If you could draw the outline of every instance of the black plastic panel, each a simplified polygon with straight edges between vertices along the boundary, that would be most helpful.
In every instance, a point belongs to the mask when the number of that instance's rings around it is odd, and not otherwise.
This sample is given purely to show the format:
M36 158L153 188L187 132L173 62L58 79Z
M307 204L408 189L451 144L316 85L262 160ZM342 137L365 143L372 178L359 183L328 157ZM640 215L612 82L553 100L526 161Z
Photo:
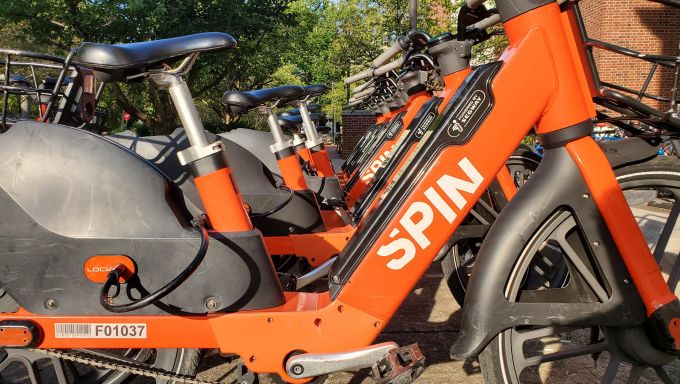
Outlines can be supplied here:
M432 122L432 134L407 167L396 184L376 210L367 216L336 261L331 270L330 289L332 297L336 297L374 244L397 212L419 183L426 172L432 165L444 147L461 144L471 137L484 120L485 116L479 117L465 127L464 134L453 137L449 134L447 122L450 122L466 108L479 90L489 90L488 99L493 100L490 90L490 84L502 65L500 61L477 67L466 79L455 96L449 101L441 115Z
M3 155L0 159L0 267L4 272L0 276L0 285L22 306L31 312L43 314L109 314L99 303L100 285L90 282L83 274L83 263L92 255L127 255L136 262L139 279L133 294L138 299L141 292L153 292L174 278L195 257L200 241L198 234L189 225L190 216L178 188L149 163L111 141L84 131L62 126L26 122L17 124L0 136L0 147ZM212 297L225 310L265 308L280 305L284 299L273 267L258 231L225 235L213 233L208 252L201 266L180 288L165 298L162 304L147 307L131 314L206 313L205 301ZM57 305L48 310L43 303L52 298Z

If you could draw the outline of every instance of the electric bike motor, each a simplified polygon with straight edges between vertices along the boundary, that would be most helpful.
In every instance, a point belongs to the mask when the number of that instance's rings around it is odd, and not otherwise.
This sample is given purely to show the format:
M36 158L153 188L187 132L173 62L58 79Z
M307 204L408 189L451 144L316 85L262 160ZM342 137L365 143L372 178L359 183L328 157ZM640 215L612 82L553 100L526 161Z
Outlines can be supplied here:
M21 121L0 135L0 206L2 212L0 226L0 286L22 307L33 314L56 315L112 315L100 303L101 281L92 281L93 271L106 272L114 269L121 260L131 263L135 273L122 286L116 304L130 303L157 290L175 278L196 256L201 244L201 234L192 228L192 214L177 183L166 176L155 165L107 138L68 126ZM211 232L206 255L199 267L186 281L160 301L127 314L202 314L214 311L231 311L267 308L281 305L285 300L272 263L258 230L233 233Z

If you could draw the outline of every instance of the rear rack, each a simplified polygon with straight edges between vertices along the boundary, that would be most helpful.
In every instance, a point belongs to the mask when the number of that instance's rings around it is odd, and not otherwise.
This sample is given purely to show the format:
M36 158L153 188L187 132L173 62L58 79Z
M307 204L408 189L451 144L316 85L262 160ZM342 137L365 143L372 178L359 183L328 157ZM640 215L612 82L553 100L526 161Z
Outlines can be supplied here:
M103 90L103 82L96 90L94 77L91 70L71 65L73 53L64 58L56 56L28 51L0 48L0 65L2 69L0 76L0 91L2 95L2 108L0 112L0 133L18 121L27 120L65 124L82 128L92 121L97 112L96 103Z
M680 78L680 56L671 56L646 54L624 47L590 38L588 36L583 18L578 5L575 3L578 27L583 38L584 46L594 84L599 93L593 96L595 103L616 114L603 111L597 111L597 122L609 123L637 135L642 134L664 134L677 135L680 131L680 127L678 90ZM604 81L599 76L593 53L593 49L599 49L651 63L652 65L641 88L637 90L625 86ZM669 95L656 95L648 92L649 86L660 67L675 69L673 84ZM655 108L643 102L645 98L668 104L668 109L664 111Z

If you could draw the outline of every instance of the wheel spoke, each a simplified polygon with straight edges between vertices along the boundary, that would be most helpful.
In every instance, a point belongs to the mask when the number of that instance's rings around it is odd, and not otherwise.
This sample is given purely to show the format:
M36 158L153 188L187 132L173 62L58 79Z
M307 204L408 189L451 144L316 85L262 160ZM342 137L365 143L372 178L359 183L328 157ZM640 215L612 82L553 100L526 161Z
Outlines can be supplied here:
M566 235L566 230L561 230L560 236L556 239L562 249L573 265L586 283L590 287L601 302L607 302L609 299L607 292L598 281L596 277L589 270L567 240ZM569 220L575 220L572 216ZM577 225L575 221L573 225Z
M675 292L678 286L678 284L680 280L680 254L676 255L675 262L671 271L669 275L668 284L669 288L671 292Z
M482 207L490 214L494 217L494 219L498 217L499 215L499 213L494 209L485 201L483 199L479 199L481 200L478 200L478 204Z
M536 366L554 361L567 359L580 356L600 353L606 350L608 345L606 341L575 347L537 356L529 357L524 357L524 343L529 340L538 339L559 334L563 328L548 327L524 332L514 332L513 342L513 352L515 364L519 372L528 367L532 366Z
M671 211L659 237L655 247L653 254L657 262L657 264L661 262L676 224L678 217L680 214L680 200L676 200L672 207Z
M641 366L633 365L628 380L627 379L627 384L632 384L638 382L641 376L641 375L646 368Z
M474 208L470 210L470 214L475 218L483 225L489 225L490 223L486 220L484 218L481 214L479 214Z
M52 356L51 360L55 375L59 384L69 384L66 373L66 366L64 360ZM74 374L76 373L78 372L74 372Z
M666 371L661 367L654 367L654 369L657 375L661 380L663 383L668 384L673 384L673 381Z
M610 359L608 364L604 375L602 380L602 384L608 384L613 383L616 377L618 371L621 364L620 356L614 354L610 354Z

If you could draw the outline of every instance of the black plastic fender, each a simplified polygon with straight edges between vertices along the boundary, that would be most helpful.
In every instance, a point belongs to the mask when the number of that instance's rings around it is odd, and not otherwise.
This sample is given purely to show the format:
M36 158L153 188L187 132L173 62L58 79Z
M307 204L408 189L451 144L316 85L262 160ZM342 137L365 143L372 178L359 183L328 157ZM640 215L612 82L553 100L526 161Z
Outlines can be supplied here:
M514 326L525 325L547 326L551 325L572 326L606 325L613 326L634 326L642 324L645 319L645 310L639 295L632 284L626 284L630 277L603 220L592 199L577 167L565 148L547 150L535 174L503 210L487 235L475 262L475 267L468 285L468 291L463 309L461 334L450 351L453 359L465 359L478 354L499 333ZM506 299L504 293L509 276L521 253L534 232L558 210L567 210L572 212L585 238L586 250L596 262L605 281L609 300L603 303L558 303L544 304L511 302ZM588 246L598 241L599 247Z
M625 138L625 139L599 143L608 159L611 166L615 169L627 165L637 163L648 160L658 155L658 150L659 144L658 139L653 139L648 141L638 137Z

